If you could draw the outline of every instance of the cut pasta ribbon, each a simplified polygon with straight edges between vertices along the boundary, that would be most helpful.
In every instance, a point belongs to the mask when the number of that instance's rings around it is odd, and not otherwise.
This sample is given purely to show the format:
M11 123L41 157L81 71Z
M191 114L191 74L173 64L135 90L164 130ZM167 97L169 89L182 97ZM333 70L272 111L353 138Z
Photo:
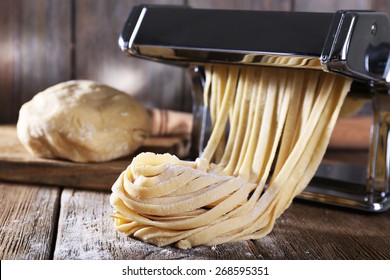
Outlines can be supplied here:
M113 216L118 231L159 246L174 244L183 249L201 245L210 246L228 242L261 238L271 231L277 218L288 208L294 198L306 187L319 165L327 147L330 136L351 83L350 79L323 72L266 68L223 66L206 66L205 103L211 114L213 130L202 156L195 161L183 161L172 155L164 154L142 153L135 157L130 165L120 176L113 186L110 200L115 212Z

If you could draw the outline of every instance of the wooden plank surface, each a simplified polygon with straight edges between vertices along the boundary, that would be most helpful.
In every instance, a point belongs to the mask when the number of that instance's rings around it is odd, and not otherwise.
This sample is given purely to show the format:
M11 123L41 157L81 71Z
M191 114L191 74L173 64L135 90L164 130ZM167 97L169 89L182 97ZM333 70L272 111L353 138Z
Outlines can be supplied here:
M65 189L61 199L61 211L55 252L53 238L57 225L56 221L60 189L52 186L22 185L0 183L0 259L51 259L53 252L56 259L390 259L389 247L390 212L379 214L368 214L319 205L296 203L278 220L274 230L270 235L260 240L221 245L212 248L200 247L184 251L171 247L159 248L116 233L109 216L112 210L109 204L109 192L96 192ZM128 13L133 5L141 3L180 4L184 3L201 8L218 8L317 11L334 11L341 8L356 9L374 9L390 13L390 5L388 0L350 0L346 1L326 0L309 1L305 0L221 1L188 0L144 1L114 1L2 0L0 4L0 93L0 123L16 122L19 107L36 93L52 84L72 78L94 79L121 89L133 95L147 106L185 110L191 110L191 101L185 72L178 68L125 57L117 47L117 38ZM33 182L109 190L113 181L128 163L130 158L103 164L75 164L65 161L31 158L15 139L3 142L12 155L4 153L0 156L0 179L14 181ZM71 42L71 2L75 3L74 12L75 42ZM72 43L76 43L75 72L71 73L71 57Z
M50 259L54 245L53 244L59 206L60 189L53 187L39 187L32 185L27 185L5 184L0 182L0 259Z
M109 216L113 209L109 203L109 193L89 192L65 189L61 199L61 209L56 247L54 254L54 259L390 259L390 253L390 212L379 214L368 214L320 205L296 202L289 208L277 222L273 232L265 238L255 241L250 241L207 247L202 246L187 250L181 250L171 246L160 248L117 233Z
M345 0L341 1L337 0L329 0L325 1L321 0L294 0L294 10L298 11L319 12L334 12L338 10L346 9L353 10L371 10L373 0Z
M8 126L4 125L0 127L0 180L10 181L15 182L34 183L46 185L52 185L109 191L112 185L121 173L131 162L133 155L108 162L98 163L76 163L64 160L54 159L45 159L32 156L26 151L17 138L15 125ZM180 154L184 155L188 149L188 141L182 139L177 137L154 137L147 140L141 148L136 153L143 151L149 151L159 153L169 152L173 154Z
M19 0L1 0L0 5L0 90L0 123L16 123L20 106L25 102L31 99L35 94L56 83L70 79L71 73L70 55L71 51L70 20L70 1L54 0L41 0L37 1Z
M319 11L323 12L341 9L372 9L385 12L390 16L390 5L388 0L348 0L344 1L332 0L251 0L241 1L229 0L225 1L217 0L212 1L202 0L130 0L96 1L90 0L80 1L42 0L35 1L21 0L1 0L0 5L0 45L0 123L16 123L20 106L38 92L53 84L73 78L98 80L128 92L148 106L166 108L187 111L191 111L191 102L189 82L183 69L127 57L118 48L117 40L129 11L134 5L142 3L173 4L186 4L199 8L218 8L233 9Z
M188 5L194 8L201 8L224 9L236 9L259 10L273 10L288 11L292 9L293 1L291 0L252 0L247 1L227 0L215 0L211 1L207 0L188 0Z
M366 213L317 204L305 203L300 201L294 203L277 222L276 226L272 234L259 241L254 242L255 246L263 255L264 259L353 259L357 260L364 259L390 259L390 237L387 233L390 229L390 211L381 214L377 213Z
M390 13L390 1L386 0L373 0L372 3L372 9L378 11L386 13L389 17Z
M223 245L211 248L207 247L199 247L189 250L181 250L171 246L162 248L151 245L117 233L113 225L113 221L109 216L112 212L112 208L109 202L109 194L98 192L87 192L65 189L61 198L61 208L56 246L54 254L54 259L253 259L254 255L251 252L251 242L242 242L233 244Z
M128 166L131 161L131 157L125 158L110 162L100 163L78 163L62 160L38 158L30 155L20 143L16 135L16 131L14 126L0 126L0 180L30 183L37 183L47 185L69 186L83 188L89 188L103 190L110 190L113 183L122 171Z
M186 71L181 68L148 61L126 56L120 49L118 45L118 39L127 18L133 6L141 3L150 4L163 4L182 5L184 0L146 1L117 0L109 1L102 1L86 0L84 1L76 1L75 14L76 61L75 78L80 79L89 79L98 81L119 89L131 95L148 107L155 107L185 111L191 111L191 98L190 91L184 89Z

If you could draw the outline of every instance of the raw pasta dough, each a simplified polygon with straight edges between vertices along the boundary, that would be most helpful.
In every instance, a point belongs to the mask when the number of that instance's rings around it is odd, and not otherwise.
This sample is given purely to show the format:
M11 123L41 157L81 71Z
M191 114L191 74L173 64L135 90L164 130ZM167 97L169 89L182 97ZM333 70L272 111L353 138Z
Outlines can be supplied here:
M146 109L130 96L113 88L92 81L76 80L57 84L34 96L32 100L24 104L20 110L17 126L18 138L27 150L34 155L47 158L63 158L78 162L101 162L128 155L135 151L149 134L151 127L151 121Z
M111 202L115 211L114 217L117 230L145 241L161 246L175 243L180 248L188 248L199 245L211 245L263 237L272 230L275 220L288 208L294 197L302 191L314 174L323 156L343 101L350 86L351 80L323 72L266 68L216 66L206 66L205 103L209 108L213 124L213 131L202 156L195 161L183 161L169 154L159 155L144 153L135 157L131 164L120 176L112 188Z

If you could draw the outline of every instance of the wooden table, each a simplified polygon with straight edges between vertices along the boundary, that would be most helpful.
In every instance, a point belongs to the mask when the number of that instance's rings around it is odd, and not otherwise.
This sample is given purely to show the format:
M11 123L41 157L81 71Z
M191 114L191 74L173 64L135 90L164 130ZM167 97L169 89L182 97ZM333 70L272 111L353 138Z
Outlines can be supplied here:
M125 236L116 232L111 218L112 208L109 202L110 191L108 181L112 181L124 167L129 159L122 159L116 162L93 165L77 164L73 165L69 162L30 158L17 139L14 127L7 126L0 129L0 259L390 259L390 211L379 214L366 213L301 201L294 201L293 205L278 219L272 233L260 240L241 242L210 247L198 247L188 250L181 250L174 247L159 248ZM109 178L105 184L98 181Z
M173 247L159 248L117 233L109 216L112 211L109 201L110 192L79 190L69 188L0 182L0 259L7 259L390 259L390 212L379 214L369 214L321 205L297 201L280 218L271 234L260 240L221 245L214 247L199 247L188 250L180 250Z

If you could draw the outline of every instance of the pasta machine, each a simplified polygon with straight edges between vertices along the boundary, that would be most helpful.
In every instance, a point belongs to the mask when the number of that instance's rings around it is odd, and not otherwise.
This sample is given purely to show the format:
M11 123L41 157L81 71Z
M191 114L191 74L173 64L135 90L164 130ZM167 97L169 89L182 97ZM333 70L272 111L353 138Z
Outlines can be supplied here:
M203 104L202 89L204 82L204 65L210 63L222 63L257 66L311 69L330 72L351 77L353 81L348 97L365 105L355 112L355 116L369 116L368 131L356 131L368 135L367 146L349 150L347 156L335 158L329 148L315 176L299 198L374 212L380 212L390 209L390 97L389 93L390 71L390 26L388 17L384 14L372 11L353 11L346 10L329 13L258 11L196 9L180 6L139 5L133 8L125 24L119 39L120 48L126 53L135 57L187 67L190 71L193 84L194 113L193 146L197 151L201 151L206 142L208 130L207 119Z

